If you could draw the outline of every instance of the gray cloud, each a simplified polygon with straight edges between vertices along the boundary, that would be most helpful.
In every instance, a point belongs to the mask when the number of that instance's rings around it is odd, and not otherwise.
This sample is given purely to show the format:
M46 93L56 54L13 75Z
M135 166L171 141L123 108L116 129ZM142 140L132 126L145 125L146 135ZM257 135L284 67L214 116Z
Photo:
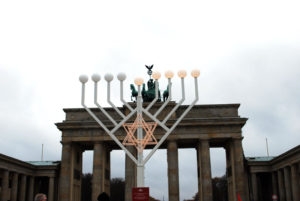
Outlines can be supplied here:
M265 138L268 138L270 155L277 155L299 144L300 98L299 92L300 62L300 33L297 24L299 17L298 4L289 2L284 4L268 1L253 2L246 5L233 1L219 2L217 8L214 2L191 2L187 4L165 1L154 2L132 6L129 2L120 2L118 7L110 3L90 5L86 4L72 4L61 2L58 7L56 3L38 4L22 3L20 8L16 8L13 4L0 2L0 25L2 29L0 36L0 131L2 139L0 143L0 152L22 160L40 160L41 144L45 144L45 160L59 160L61 156L60 133L53 124L62 121L65 117L62 108L73 107L80 107L80 85L77 78L82 72L90 75L96 72L103 75L109 71L115 74L124 70L128 76L126 83L127 87L136 76L145 75L144 64L155 64L155 70L162 72L169 69L176 71L184 67L189 71L197 67L202 71L199 81L200 104L241 103L240 116L250 118L243 129L243 145L246 156L266 155ZM158 198L167 197L167 167L165 150L161 150L151 158L146 167L146 182L151 188L152 195ZM180 150L179 155L181 200L192 197L197 189L196 179L195 150ZM221 176L225 170L224 151L211 149L212 175ZM124 153L112 151L112 177L124 177ZM89 172L92 168L92 152L86 152L84 156L84 171ZM118 104L118 84L114 81L112 95ZM186 105L191 101L191 94L188 89ZM91 82L87 90L89 99L92 93ZM193 87L187 78L186 89ZM102 81L99 90L105 91L105 86ZM102 96L100 102L105 104L106 96ZM166 87L166 81L161 79L161 86ZM123 94L129 94L128 86ZM174 97L179 98L180 94L175 93ZM178 84L174 78L174 88Z

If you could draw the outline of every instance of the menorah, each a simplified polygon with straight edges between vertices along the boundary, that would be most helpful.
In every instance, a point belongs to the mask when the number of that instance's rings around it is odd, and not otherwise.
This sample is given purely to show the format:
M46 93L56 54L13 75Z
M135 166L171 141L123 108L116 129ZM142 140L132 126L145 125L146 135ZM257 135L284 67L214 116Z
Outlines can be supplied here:
M142 78L136 78L133 82L137 85L138 93L136 100L136 107L134 108L129 105L123 98L123 84L126 77L125 73L120 73L116 76L120 82L120 101L130 110L129 114L125 115L113 104L110 97L111 87L111 82L113 79L113 74L106 74L104 77L107 83L107 102L118 114L122 118L118 122L98 103L98 83L101 79L100 75L96 74L92 75L92 79L94 83L94 103L99 109L112 123L114 126L110 131L107 127L85 104L85 85L89 79L86 75L82 75L78 78L82 84L82 91L81 104L90 115L118 145L127 154L130 159L132 159L137 166L137 187L144 187L144 168L146 163L186 115L198 101L198 78L200 74L200 70L194 70L190 73L194 79L195 91L195 98L192 102L176 120L170 127L166 126L166 123L171 116L185 100L185 94L184 79L187 75L186 71L182 70L177 73L181 81L181 89L182 97L181 99L164 118L162 121L158 119L158 115L164 110L172 98L172 85L171 80L174 76L173 71L168 71L164 74L168 80L168 87L169 95L167 99L158 109L154 114L150 113L150 108L158 101L158 81L162 75L158 72L153 72L152 76L155 80L155 98L150 102L146 108L143 107L143 102L141 92L141 86L144 82ZM123 126L127 134L122 143L115 137L115 132ZM153 134L153 133L157 125L158 125L166 131L158 142ZM156 145L144 159L143 151L146 145ZM134 146L138 149L137 158L124 146ZM135 113L136 115L135 121L132 123L126 123ZM149 118L155 122L146 122L143 118L143 114L149 117ZM147 133L143 135L143 129Z

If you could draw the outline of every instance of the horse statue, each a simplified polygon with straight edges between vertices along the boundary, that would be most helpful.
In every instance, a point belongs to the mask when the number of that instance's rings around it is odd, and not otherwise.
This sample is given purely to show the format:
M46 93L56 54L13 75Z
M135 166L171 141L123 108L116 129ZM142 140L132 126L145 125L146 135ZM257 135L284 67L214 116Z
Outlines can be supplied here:
M138 95L138 92L135 88L133 84L130 84L130 88L132 92L131 93L131 100L132 102L134 97L135 99L135 101L133 102L135 102Z
M164 102L168 99L169 95L169 84L167 88L163 93L163 100Z

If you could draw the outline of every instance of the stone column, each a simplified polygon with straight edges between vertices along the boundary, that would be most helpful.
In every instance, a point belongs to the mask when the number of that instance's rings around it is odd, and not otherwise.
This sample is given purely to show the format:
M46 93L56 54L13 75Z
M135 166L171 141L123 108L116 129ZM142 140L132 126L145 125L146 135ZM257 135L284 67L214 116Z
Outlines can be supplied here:
M238 192L240 196L243 201L248 201L249 199L249 195L247 195L247 191L246 188L248 188L248 185L245 178L244 160L243 150L242 145L242 138L235 138L234 140L233 138L234 157L235 180L236 186L235 184L236 192L237 194Z
M16 173L13 173L12 183L11 196L11 201L17 201L18 187L18 175L19 177L18 173L14 172Z
M2 186L1 193L1 201L6 201L8 200L9 180L9 171L7 170L3 170Z
M60 184L59 191L59 201L72 201L70 200L71 176L71 150L72 148L71 143L68 143L62 142L62 157L61 164L60 177L59 186Z
M226 151L226 171L228 190L228 200L232 201L236 201L237 197L236 198L235 183L235 177L234 160L234 151L233 147L232 142L228 142L225 147Z
M212 185L211 172L210 155L209 139L204 139L199 142L199 144L201 152L201 167L200 169L202 177L201 179L202 187L202 193L203 197L202 200L205 201L211 201L213 200L212 193Z
M31 176L29 178L29 187L28 196L28 200L30 201L34 199L34 178L35 177Z
M48 192L48 199L46 200L50 201L54 201L54 177L49 177L49 181Z
M277 188L277 187L276 172L272 172L272 193L278 195Z
M296 164L293 164L291 167L291 173L292 187L292 191L293 201L295 201L300 200L300 182L299 173L297 173L297 168Z
M253 197L253 201L258 201L258 194L257 181L257 177L256 173L251 173L251 179L252 187Z
M179 201L179 181L178 162L178 149L176 141L169 141L168 143L167 152L168 172L168 180L169 196L169 200L172 201Z
M27 201L25 200L26 198L26 175L21 175L21 184L20 188L19 201Z
M96 142L94 145L93 167L92 189L92 201L97 201L97 199L98 195L104 191L104 187L103 185L105 178L102 176L105 174L103 174L105 170L104 171L104 166L102 158L104 154L104 148L102 143L100 142Z
M125 160L125 201L130 200L132 200L132 188L137 186L136 181L136 164L125 154L126 155ZM131 154L136 157L137 153L137 151L135 147L133 146L128 146L126 147Z
M200 141L197 145L196 149L197 157L197 168L198 184L198 193L199 201L203 201L202 183L202 178L201 163L201 148Z
M285 191L284 187L283 174L281 170L279 168L278 173L278 178L279 194L279 200L281 201L285 201Z
M106 192L109 196L110 194L110 180L111 176L110 161L110 154L111 150L107 145L104 147L104 151L105 157L103 159L104 168L105 172L104 170L104 176L103 176L105 180L104 181L104 192Z
M290 167L285 167L284 170L284 179L286 194L286 201L292 201L291 188L291 179L289 170L288 168Z

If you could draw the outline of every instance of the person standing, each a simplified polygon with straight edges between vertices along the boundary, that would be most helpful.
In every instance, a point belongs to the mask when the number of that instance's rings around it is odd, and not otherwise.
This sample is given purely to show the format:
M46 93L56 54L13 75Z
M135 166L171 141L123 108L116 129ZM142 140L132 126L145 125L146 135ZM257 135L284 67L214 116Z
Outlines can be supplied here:
M110 201L110 199L107 193L104 192L100 194L97 199L99 201Z
M36 195L34 199L34 201L46 201L47 200L47 196L44 194L40 193Z

